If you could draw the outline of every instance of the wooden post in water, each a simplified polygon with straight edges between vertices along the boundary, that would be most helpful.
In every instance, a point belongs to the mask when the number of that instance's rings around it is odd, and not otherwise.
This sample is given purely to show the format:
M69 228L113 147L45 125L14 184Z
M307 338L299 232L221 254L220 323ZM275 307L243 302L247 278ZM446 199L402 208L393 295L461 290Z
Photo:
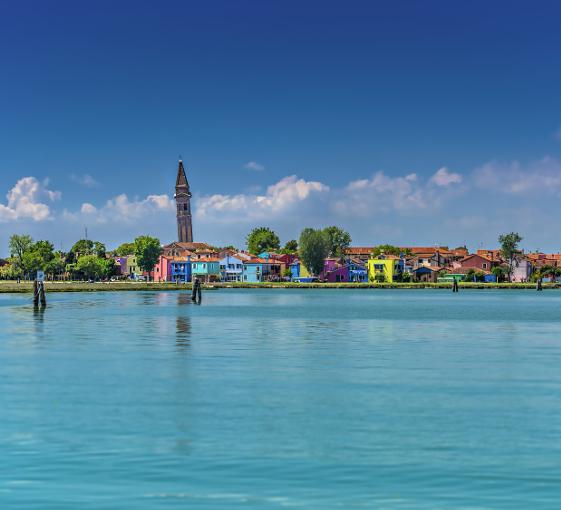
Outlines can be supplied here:
M44 286L44 282L40 280L35 279L33 283L33 303L34 307L38 307L40 302L42 307L46 307L46 299Z
M39 283L38 281L39 289L39 295L41 306L44 307L46 306L46 301L45 290L44 281L40 281Z
M202 298L201 283L198 277L197 277L193 280L192 295L192 301L200 303Z
M33 303L34 307L38 307L39 303L39 298L38 281L35 279L33 283Z
M454 278L453 283L452 289L454 293L459 291L459 288L458 283L456 278Z
M537 280L536 289L537 291L541 291L543 290L542 285L542 279L540 276Z

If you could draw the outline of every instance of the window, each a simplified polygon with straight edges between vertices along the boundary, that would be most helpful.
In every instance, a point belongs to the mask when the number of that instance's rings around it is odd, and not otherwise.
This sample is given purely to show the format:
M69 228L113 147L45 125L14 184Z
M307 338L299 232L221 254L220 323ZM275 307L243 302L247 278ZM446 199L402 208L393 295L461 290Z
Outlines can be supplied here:
M487 263L483 263L482 266L483 269L487 269Z

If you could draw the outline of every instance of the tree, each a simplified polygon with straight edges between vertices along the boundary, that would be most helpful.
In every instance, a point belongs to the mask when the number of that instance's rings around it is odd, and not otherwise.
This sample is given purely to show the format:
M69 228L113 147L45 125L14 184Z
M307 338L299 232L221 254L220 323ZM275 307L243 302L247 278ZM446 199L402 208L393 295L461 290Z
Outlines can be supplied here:
M491 269L491 273L496 277L497 282L500 282L504 277L506 273L505 268L501 266L496 266Z
M52 243L44 240L40 240L35 243L32 247L32 251L36 252L40 257L42 261L43 267L55 257L54 252L54 247Z
M297 240L290 240L285 243L285 244L281 251L281 253L290 254L297 252L298 248L298 244Z
M406 255L410 255L411 251L407 249L405 251L399 247L387 244L379 245L374 248L372 252L372 258L376 258L383 254L388 255L400 256L401 254Z
M86 278L95 280L100 277L103 273L103 259L101 259L95 255L83 255L79 257L79 258L75 266L75 271L82 273Z
M507 264L508 281L511 282L513 270L516 263L516 257L519 252L519 244L523 238L518 233L512 232L511 233L500 235L498 239L501 246L501 253Z
M17 235L15 234L10 237L9 242L10 255L14 258L14 267L16 271L25 272L23 261L23 257L25 253L32 249L33 243L33 239L28 235Z
M319 275L324 267L324 260L327 256L329 252L329 240L324 230L318 230L311 228L305 228L301 233L299 240L299 256L300 260L312 275Z
M149 273L152 272L159 258L161 251L161 245L159 239L148 236L141 236L136 238L134 242L136 259L139 266L142 270Z
M95 255L98 257L105 257L106 249L105 245L98 241L94 241L87 239L83 239L76 242L72 247L69 253L68 261L71 263L75 262L83 255Z
M344 258L346 250L350 245L352 241L350 234L346 231L336 226L331 226L323 229L328 241L328 256L340 259Z
M99 259L101 260L102 270L102 274L105 278L109 278L117 274L117 265L114 259L110 258L111 259Z
M278 250L280 247L280 240L277 234L268 227L258 227L253 229L247 237L246 240L247 247L249 252L257 255L263 252Z
M64 272L65 268L65 262L61 256L56 256L46 264L44 268L45 273L51 276L51 279L54 280L56 276L60 276Z
M134 242L130 242L132 243L123 243L114 250L115 255L120 257L129 255L133 255L135 251L135 246Z

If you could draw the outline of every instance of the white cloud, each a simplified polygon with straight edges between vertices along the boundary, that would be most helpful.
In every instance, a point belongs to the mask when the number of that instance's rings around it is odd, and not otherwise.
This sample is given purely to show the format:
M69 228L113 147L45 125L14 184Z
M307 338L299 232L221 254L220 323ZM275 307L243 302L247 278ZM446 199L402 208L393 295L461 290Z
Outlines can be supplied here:
M451 184L460 184L463 179L461 174L457 173L450 172L447 167L442 167L431 177L430 182L438 186L447 186Z
M504 193L517 194L540 193L551 193L558 194L561 190L561 162L548 156L541 160L524 165L517 161L504 163L495 161L489 162L478 168L474 171L475 182L482 188Z
M374 212L405 211L415 209L423 209L427 207L427 199L425 189L415 172L404 176L392 177L388 176L380 170L369 179L363 179L352 181L339 193L339 197L335 200L334 205L335 212L350 215L357 215L366 216Z
M99 208L90 203L83 203L79 212L70 212L66 210L63 212L63 216L66 220L71 221L87 220L91 222L100 223L108 223L115 222L130 223L148 218L150 216L162 212L171 212L175 210L175 206L173 200L167 195L150 195L143 199L130 200L126 194L121 194L105 202L105 205Z
M244 165L244 168L251 170L258 171L263 171L265 168L265 166L254 161L250 161Z
M62 194L58 191L53 191L46 188L48 184L48 179L41 183L33 176L20 178L12 189L7 193L7 205L0 204L0 222L4 222L13 221L21 219L31 219L34 221L43 221L51 218L51 209L47 204L40 202L42 196L51 201L59 200Z
M198 218L205 218L214 216L220 221L239 221L240 215L247 219L265 218L274 213L279 213L307 200L313 195L328 192L330 188L321 182L299 179L294 175L285 177L278 182L268 187L265 194L246 194L228 195L218 194L200 197L196 202L195 211Z
M85 187L90 188L95 188L100 186L100 183L94 179L91 175L86 173L82 175L72 174L70 175L70 179L75 182Z

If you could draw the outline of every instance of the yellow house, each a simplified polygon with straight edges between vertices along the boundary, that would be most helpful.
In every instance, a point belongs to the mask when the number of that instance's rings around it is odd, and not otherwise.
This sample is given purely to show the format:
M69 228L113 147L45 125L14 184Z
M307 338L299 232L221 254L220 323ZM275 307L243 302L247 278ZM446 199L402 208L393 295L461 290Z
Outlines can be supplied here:
M126 264L124 274L125 274L131 277L135 277L139 275L142 275L142 271L138 265L137 260L135 255L130 255L126 257Z
M367 267L368 277L368 281L372 283L392 283L397 281L401 281L404 266L403 259L393 256L389 256L382 258L372 258L368 259Z

